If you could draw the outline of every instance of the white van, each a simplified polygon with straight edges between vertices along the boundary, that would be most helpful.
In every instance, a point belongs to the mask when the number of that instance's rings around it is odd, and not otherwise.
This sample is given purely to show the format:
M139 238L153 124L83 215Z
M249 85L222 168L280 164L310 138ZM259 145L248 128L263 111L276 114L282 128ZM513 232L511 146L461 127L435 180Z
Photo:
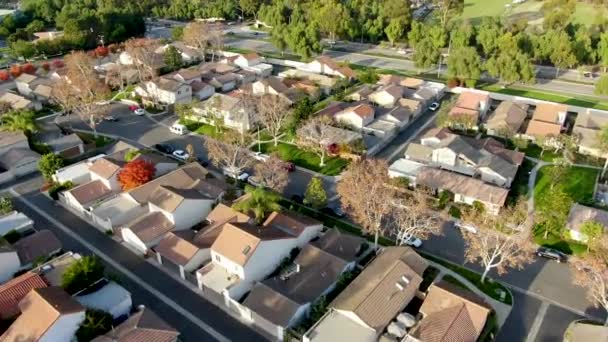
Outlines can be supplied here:
M175 134L182 135L184 135L188 133L188 128L187 130L186 126L176 122L170 127L170 131Z

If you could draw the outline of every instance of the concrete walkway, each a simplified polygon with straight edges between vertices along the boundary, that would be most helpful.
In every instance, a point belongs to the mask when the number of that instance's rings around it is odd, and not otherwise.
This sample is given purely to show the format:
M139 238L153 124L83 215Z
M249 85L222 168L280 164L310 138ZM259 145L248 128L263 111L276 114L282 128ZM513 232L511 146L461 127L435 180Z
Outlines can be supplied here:
M474 293L482 298L493 308L496 313L498 327L501 328L509 315L512 308L511 306L494 299L489 296L476 287L475 285L459 274L449 269L442 265L427 259L427 262L434 267L436 267L440 272L435 280L435 282L441 279L448 274L456 279L465 285ZM486 280L490 282L490 279Z

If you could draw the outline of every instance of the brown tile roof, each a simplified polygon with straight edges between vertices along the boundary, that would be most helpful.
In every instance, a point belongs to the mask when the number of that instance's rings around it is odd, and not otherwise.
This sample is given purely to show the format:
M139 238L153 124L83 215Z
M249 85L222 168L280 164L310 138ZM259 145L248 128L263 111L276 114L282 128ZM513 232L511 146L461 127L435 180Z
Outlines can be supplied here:
M129 194L138 202L143 204L148 202L150 197L159 186L170 186L176 188L186 189L191 187L199 180L205 179L208 171L198 163L189 163L167 174L157 178L149 182L129 191Z
M14 243L13 246L17 252L22 265L26 265L41 257L45 257L51 254L58 252L63 248L61 243L54 233L47 229L43 229L29 236L23 238Z
M172 75L176 76L180 75L184 80L191 80L196 78L200 78L202 74L201 71L195 68L188 68L184 69L181 69L177 71Z
M195 245L191 242L170 232L159 242L159 244L153 249L164 258L166 258L179 265L185 265L193 258L200 249L200 248Z
M36 273L28 272L15 278L0 286L0 318L7 319L15 316L20 313L18 304L30 291L36 288L40 288L47 287L48 285L41 276Z
M508 190L503 188L487 184L480 180L448 171L431 168L424 168L417 177L416 182L431 188L436 189L448 190L456 194L460 194L484 202L493 204L499 206L503 206L506 200L508 194Z
M373 119L374 115L374 109L371 105L363 103L357 105L346 108L341 112L352 112L364 119L372 117Z
M469 109L475 110L479 110L482 102L489 103L490 99L489 93L484 93L469 91L465 91L460 94L456 103L456 106Z
M353 78L356 76L354 71L348 66L341 66L343 67L339 67L337 71L344 76L348 78Z
M448 114L450 116L457 116L461 115L470 116L476 118L478 118L479 114L480 114L478 110L474 109L459 107L460 106L455 106L450 109L450 110Z
M400 82L399 83L400 85L408 88L417 89L424 85L424 80L415 78L407 77Z
M491 310L482 300L472 293L461 289L449 283L441 282L437 284L432 284L422 305L419 310L423 315L422 319L414 329L412 335L422 341L431 342L468 341L473 342L477 340L485 325L488 316Z
M27 137L21 132L0 131L0 147L4 147L11 146L18 143L25 141L27 141Z
M89 171L94 173L105 179L109 179L115 175L121 168L123 163L118 163L108 158L99 158L93 162L93 164L89 167Z
M174 228L174 224L161 212L152 212L136 219L127 225L127 226L141 241L145 243L153 241L169 232Z
M559 124L559 112L567 112L568 108L566 105L559 104L555 103L540 103L536 105L536 107L532 119L536 121L543 121L548 123Z
M242 55L242 57L249 61L252 60L254 60L260 58L260 57L257 53L253 52L249 53L247 53Z
M397 99L398 99L402 98L403 94L403 89L401 86L395 85L390 85L380 90L381 93L383 91L389 94L393 97Z
M556 137L560 134L561 130L561 125L545 122L543 121L531 120L528 124L525 134L531 137L546 137L551 136Z
M351 234L341 232L338 228L330 229L330 230L317 240L310 243L311 244L339 258L348 262L356 260L358 254L362 247L362 245L366 243L362 238Z
M390 74L381 74L377 83L380 84L384 85L395 84L400 84L403 80L403 78L399 76Z
M394 318L414 297L422 280L422 274L428 265L426 261L409 247L388 247L380 254L374 260L330 305L338 310L351 312L373 329L380 333Z
M157 187L155 191L149 196L149 202L168 212L174 212L181 204L185 199L212 199L197 190L190 188L186 189L176 188L166 185Z
M570 208L567 224L568 228L572 230L579 231L582 224L589 221L593 221L599 223L604 226L604 230L608 225L608 212L604 210L593 208L576 203Z
M331 57L324 55L320 56L316 59L320 64L328 65L327 66L334 70L336 70L340 67L339 66Z
M95 180L76 187L70 190L69 191L80 204L83 205L87 204L99 199L103 198L111 193L111 189L104 185L101 180Z
M289 211L285 211L281 212L272 212L263 224L264 227L272 226L280 229L294 236L298 236L307 228L313 226L322 225L321 222L307 216L299 214L295 212Z
M191 85L193 92L197 92L202 90L206 88L207 87L212 87L208 83L200 81L197 80L197 81L192 82Z
M235 219L235 222L240 222L244 223L250 221L251 219L250 217L240 212L235 210L230 207L220 203L208 214L207 219L210 223L218 223L227 221L231 219Z
M415 99L401 98L398 102L400 106L409 109L412 113L418 111L421 107L421 102Z
M84 312L85 308L59 287L47 287L32 290L19 304L21 314L17 319L0 338L1 341L14 341L31 342L38 341L55 323L61 316L79 312Z
M528 105L507 101L503 101L489 117L485 124L486 127L492 129L508 128L514 132L518 132L523 124L524 120L526 119L527 113Z
M436 127L427 131L423 136L423 138L438 138L436 139L442 140L454 134L447 128Z
M92 340L92 342L176 342L180 333L149 309L145 308L142 310L132 315L125 321L107 333Z

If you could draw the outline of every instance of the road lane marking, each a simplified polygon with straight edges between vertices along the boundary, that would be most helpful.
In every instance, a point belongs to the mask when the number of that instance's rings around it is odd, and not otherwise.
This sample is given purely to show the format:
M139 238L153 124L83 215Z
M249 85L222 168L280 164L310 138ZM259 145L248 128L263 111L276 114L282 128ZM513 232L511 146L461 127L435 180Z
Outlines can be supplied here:
M195 316L165 295L149 285L136 275L115 261L103 252L82 238L67 227L39 208L11 187L10 192L24 202L26 205L52 223L68 235L86 247L104 260L113 267L121 272L134 282L161 300L167 305L172 308L186 318L219 341L226 342L231 341L229 339Z
M546 314L547 310L550 304L546 302L542 302L539 310L537 313L527 337L526 342L535 342L542 323Z

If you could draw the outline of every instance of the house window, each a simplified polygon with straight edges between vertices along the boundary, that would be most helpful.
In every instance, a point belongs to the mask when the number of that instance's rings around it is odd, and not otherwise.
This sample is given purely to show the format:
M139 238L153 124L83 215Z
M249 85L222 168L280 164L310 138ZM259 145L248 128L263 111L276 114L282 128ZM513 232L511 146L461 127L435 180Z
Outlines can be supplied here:
M178 95L182 94L181 93L181 91L178 91Z
M220 255L216 255L215 258L217 262L221 262L221 258Z

